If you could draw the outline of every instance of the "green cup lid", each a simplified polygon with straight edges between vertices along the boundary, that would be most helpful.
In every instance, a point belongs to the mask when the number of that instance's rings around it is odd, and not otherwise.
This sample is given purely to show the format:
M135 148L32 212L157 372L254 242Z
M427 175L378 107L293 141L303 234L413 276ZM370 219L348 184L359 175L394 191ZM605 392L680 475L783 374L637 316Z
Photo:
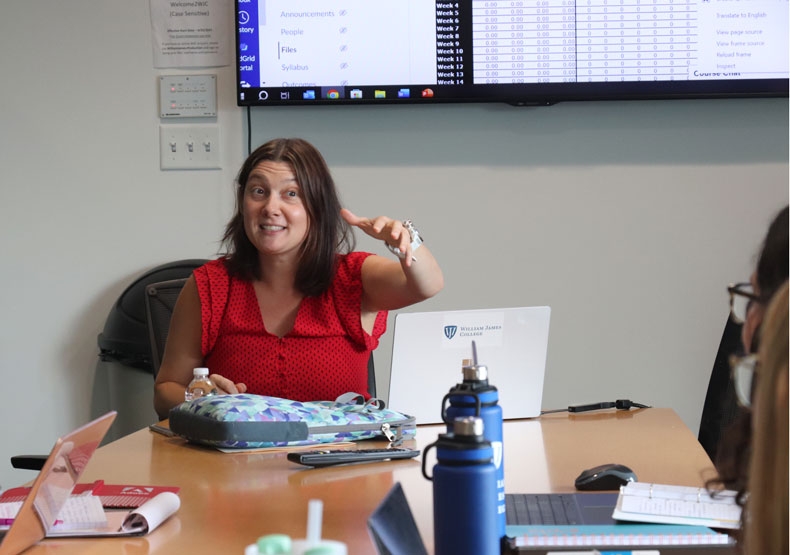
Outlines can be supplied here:
M260 555L268 555L289 554L291 551L292 544L290 536L282 534L272 534L260 537L257 541L257 547Z

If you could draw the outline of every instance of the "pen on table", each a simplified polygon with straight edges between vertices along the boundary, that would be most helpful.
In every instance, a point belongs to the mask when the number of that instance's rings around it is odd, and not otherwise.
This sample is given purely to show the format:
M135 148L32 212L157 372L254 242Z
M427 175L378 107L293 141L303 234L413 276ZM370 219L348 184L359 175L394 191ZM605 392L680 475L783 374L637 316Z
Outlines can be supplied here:
M161 426L157 424L151 424L148 429L154 432L159 433L168 437L176 437L176 435L173 431L168 428Z
M596 549L591 550L577 551L568 552L570 551L556 552L547 552L547 555L660 555L660 552L656 550L616 550L614 551L610 550L600 551Z

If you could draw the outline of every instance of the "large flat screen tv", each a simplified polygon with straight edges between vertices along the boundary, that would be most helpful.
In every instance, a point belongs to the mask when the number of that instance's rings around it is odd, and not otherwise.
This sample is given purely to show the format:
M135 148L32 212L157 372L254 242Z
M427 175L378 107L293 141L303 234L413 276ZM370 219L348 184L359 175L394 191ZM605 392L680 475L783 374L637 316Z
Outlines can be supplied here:
M505 102L518 105L547 104L567 100L757 96L782 96L788 93L788 0L467 0L461 1L403 0L236 0L238 69L237 104L249 106L463 102Z

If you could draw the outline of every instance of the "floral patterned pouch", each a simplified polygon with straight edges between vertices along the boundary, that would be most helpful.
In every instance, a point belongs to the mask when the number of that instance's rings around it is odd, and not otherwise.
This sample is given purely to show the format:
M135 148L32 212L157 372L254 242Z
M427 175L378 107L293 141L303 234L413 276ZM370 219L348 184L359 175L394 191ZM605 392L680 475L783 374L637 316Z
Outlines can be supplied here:
M256 448L334 443L386 437L390 442L400 443L405 436L414 436L416 418L384 408L384 403L376 398L365 402L363 396L348 392L334 401L320 401L302 402L274 397L248 394L218 395L198 398L171 409L169 416L170 429L178 435L194 442L222 448Z

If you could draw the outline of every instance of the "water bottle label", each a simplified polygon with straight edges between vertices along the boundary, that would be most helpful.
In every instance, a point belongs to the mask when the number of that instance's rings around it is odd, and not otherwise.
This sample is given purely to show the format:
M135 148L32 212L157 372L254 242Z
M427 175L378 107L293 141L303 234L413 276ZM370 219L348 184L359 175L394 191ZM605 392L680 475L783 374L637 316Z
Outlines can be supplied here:
M493 458L494 465L498 471L502 464L503 452L503 445L501 441L492 441L491 443L493 450L494 457Z

